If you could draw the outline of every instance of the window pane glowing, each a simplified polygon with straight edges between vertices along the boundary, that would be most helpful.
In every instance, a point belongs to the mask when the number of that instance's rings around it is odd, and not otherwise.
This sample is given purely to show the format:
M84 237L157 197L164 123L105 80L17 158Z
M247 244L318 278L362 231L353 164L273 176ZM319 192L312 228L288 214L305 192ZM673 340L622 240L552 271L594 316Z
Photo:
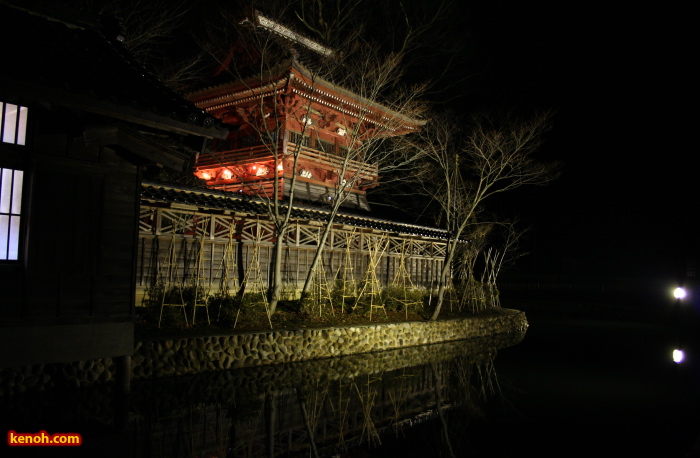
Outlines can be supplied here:
M23 171L19 170L15 170L14 175L13 186L11 204L11 213L18 215L21 213L22 185L23 183Z
M9 230L9 216L0 214L0 260L8 260L8 254Z
M18 130L17 135L17 145L25 145L26 135L27 119L28 107L20 107L19 116Z
M23 171L10 169L0 169L0 260L17 260L19 252L20 233L21 221L21 207L23 176Z
M28 108L23 106L0 102L0 130L2 137L2 142L23 145L26 143L27 126Z
M11 201L12 195L12 186L13 170L9 169L0 169L1 172L0 177L0 214L6 214L10 212Z
M18 258L19 243L20 221L20 216L11 216L10 219L9 232L7 260L17 260Z
M18 110L17 109L17 105L10 104L6 104L4 116L3 129L3 142L8 143L15 143L15 136Z

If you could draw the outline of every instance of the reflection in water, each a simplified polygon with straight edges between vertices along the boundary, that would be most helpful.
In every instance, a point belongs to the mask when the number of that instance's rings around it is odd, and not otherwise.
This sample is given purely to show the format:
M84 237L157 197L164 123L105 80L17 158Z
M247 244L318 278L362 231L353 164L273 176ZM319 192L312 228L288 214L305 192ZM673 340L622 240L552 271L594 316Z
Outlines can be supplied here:
M360 444L378 446L387 435L401 436L405 429L438 417L443 425L445 443L449 444L445 412L458 404L476 413L487 396L498 392L494 361L498 349L520 342L524 334L517 334L310 362L261 367L135 384L131 401L131 430L142 439L142 457L236 457L309 455L314 456L335 456Z
M113 426L123 417L121 442L128 444L128 456L153 458L315 456L341 456L359 445L380 446L385 439L405 437L408 429L434 419L439 420L447 455L454 456L447 427L447 412L457 407L477 415L487 397L499 392L494 365L497 350L517 343L524 337L521 333L316 361L215 372L191 376L134 382L127 402L114 402L114 392L109 386L65 394L20 396L4 401L3 409L21 409L22 414L3 419L3 424L19 431L45 430L82 432L86 442L95 442L100 435L99 425Z

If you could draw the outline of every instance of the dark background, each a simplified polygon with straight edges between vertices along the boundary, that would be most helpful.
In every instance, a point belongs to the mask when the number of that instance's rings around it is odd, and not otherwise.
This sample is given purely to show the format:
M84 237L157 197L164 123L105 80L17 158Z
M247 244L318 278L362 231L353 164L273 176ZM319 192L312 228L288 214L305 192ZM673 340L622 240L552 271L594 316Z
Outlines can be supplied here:
M690 139L694 118L694 96L690 89L690 12L683 10L660 9L638 4L621 5L611 1L607 4L504 0L463 6L465 26L477 46L471 65L481 70L467 82L472 89L458 101L464 109L496 102L519 109L530 107L555 108L554 124L540 153L542 159L562 162L562 177L547 187L519 191L498 210L518 212L533 228L524 250L532 253L519 262L518 270L563 274L657 276L685 277L694 274L699 250L695 222L696 206L695 162Z
M695 122L695 95L691 88L691 65L697 53L691 46L691 22L695 16L687 9L617 1L576 3L547 0L468 0L449 3L449 12L424 37L424 48L418 51L407 75L417 81L438 76L432 101L441 108L467 114L495 108L523 112L539 109L555 109L554 123L539 154L540 159L562 163L562 177L545 188L521 188L506 198L487 202L487 210L506 218L518 215L531 228L522 249L530 254L520 259L516 270L529 273L649 277L670 276L680 281L695 274L700 250L695 221L696 206L695 163L691 136ZM354 12L372 38L389 43L395 27L400 29L404 12L415 26L446 2L353 0L362 5ZM212 27L221 4L239 13L250 1L194 0L179 39L173 43L179 55L197 43L189 36L203 34ZM274 8L288 3L266 0L256 6Z

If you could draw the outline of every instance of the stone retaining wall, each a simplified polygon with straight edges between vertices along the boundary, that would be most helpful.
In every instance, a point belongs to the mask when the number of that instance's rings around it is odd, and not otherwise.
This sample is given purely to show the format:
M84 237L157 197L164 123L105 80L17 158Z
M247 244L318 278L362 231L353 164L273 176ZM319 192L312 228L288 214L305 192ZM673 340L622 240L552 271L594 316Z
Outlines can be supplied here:
M138 380L273 364L301 361L388 350L514 332L528 328L524 312L502 309L499 314L482 317L431 322L390 323L332 328L320 328L291 331L274 331L156 341L137 342L132 357L132 380ZM86 361L64 364L52 364L0 369L0 396L24 392L28 390L41 390L55 386L87 386L115 379L116 366L111 358L100 360Z
M213 371L178 377L166 377L153 381L146 379L134 381L131 392L139 399L133 404L143 406L156 406L162 412L177 411L187 405L214 404L224 399L234 399L238 402L250 398L258 398L272 391L280 393L297 388L313 390L314 386L326 386L336 381L346 384L361 377L379 375L386 382L388 373L403 374L402 369L418 367L434 363L439 365L460 358L470 364L484 365L493 361L500 349L518 344L526 333L522 331L466 340L446 342L427 346L401 348L377 352L291 363L249 367L232 371Z
M516 311L505 311L500 315L443 321L376 324L335 328L305 329L293 331L275 331L161 341L141 342L137 343L132 361L133 365L132 379L191 374L207 371L213 371L341 356L429 344L506 333L526 328L527 323L524 313Z

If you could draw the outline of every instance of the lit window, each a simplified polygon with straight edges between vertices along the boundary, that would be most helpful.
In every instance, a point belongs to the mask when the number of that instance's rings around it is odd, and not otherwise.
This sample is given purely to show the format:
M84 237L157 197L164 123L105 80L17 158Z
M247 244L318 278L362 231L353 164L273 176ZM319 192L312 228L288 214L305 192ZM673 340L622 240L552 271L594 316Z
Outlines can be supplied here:
M25 145L28 108L13 104L0 102L0 135L2 142L20 145Z
M23 171L3 168L0 168L0 261L8 260L13 261L18 259L22 193L23 175Z

